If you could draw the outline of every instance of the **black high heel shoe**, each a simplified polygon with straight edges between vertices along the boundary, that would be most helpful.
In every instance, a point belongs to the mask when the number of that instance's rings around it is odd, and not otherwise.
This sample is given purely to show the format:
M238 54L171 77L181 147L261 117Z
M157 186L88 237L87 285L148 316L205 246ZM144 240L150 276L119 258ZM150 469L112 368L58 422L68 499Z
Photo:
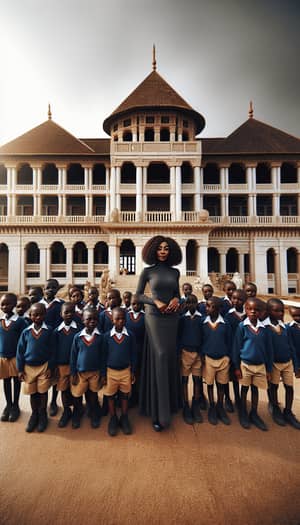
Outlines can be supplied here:
M152 428L153 426L154 431L159 432L163 431L164 429L163 425L162 425L157 421L156 421L152 423Z

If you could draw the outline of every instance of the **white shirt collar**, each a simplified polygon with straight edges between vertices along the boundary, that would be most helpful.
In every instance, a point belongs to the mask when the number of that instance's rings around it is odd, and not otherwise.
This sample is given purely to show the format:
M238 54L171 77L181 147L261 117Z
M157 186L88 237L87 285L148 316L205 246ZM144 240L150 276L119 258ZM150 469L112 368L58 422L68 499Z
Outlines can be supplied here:
M58 326L57 330L60 331L64 329L68 329L67 330L71 328L75 328L76 330L77 326L77 325L75 321L73 319L69 325L66 325L64 321Z
M247 318L243 321L243 325L245 326L249 326L253 328L254 330L258 330L258 328L265 328L265 326L264 322L263 322L258 319L257 322L256 326L253 325L248 317L245 317Z
M205 317L204 323L209 323L213 324L220 323L224 323L225 325L225 322L222 316L219 313L219 315L215 322L212 322L212 321L209 315Z
M235 307L234 307L232 308L227 312L230 313L235 313L240 317L244 316L245 314L244 308L242 312L237 311Z
M115 334L117 337L123 334L124 335L129 336L128 332L125 326L123 327L122 332L117 332L115 328L115 327L114 325L110 331L110 336L112 336L112 338Z
M289 326L295 326L293 325L300 326L300 323L298 323L294 320L292 320L289 324Z
M100 335L100 333L97 327L93 330L92 334L88 334L86 331L86 327L82 329L79 335L82 336L87 337L85 338L90 338L94 336L95 334Z
M13 315L9 317L9 320L4 313L1 315L1 319L5 319L5 320L7 323L8 324L13 321L15 321L19 318L18 314L13 314Z
M226 294L223 298L223 301L226 301L230 303L231 305L232 303L230 299Z
M45 298L43 298L38 302L44 304L46 307L47 308L51 306L54 302L62 303L62 302L59 298L55 297L50 303L47 302Z
M184 315L184 316L189 317L191 317L198 316L202 317L201 313L197 310L194 312L193 316L192 315L190 311L188 310Z
M277 325L275 325L272 323L271 322L270 317L267 317L263 322L264 325L267 326L271 326L275 327L279 325L280 326L283 328L285 328L285 325L283 321L281 320L279 320Z
M38 330L37 331L34 327L34 323L31 324L27 329L27 330L31 330L31 329L37 334L43 329L47 329L48 331L49 327L45 324L47 323L43 322L41 328Z

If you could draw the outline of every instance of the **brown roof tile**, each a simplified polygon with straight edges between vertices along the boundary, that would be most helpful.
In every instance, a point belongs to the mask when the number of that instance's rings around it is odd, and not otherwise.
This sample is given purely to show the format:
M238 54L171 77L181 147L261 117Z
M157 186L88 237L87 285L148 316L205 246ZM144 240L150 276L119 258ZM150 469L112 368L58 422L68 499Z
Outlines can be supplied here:
M95 139L91 138L87 139L85 138L81 138L80 141L81 141L88 146L97 154L110 155L110 139L102 138L97 138Z
M172 109L176 108L186 112L192 113L197 125L197 134L201 131L205 125L205 121L201 114L195 111L154 69L137 87L114 111L104 122L103 125L104 130L109 134L110 132L110 125L114 118L138 108L145 109Z
M4 145L0 149L0 155L80 155L95 154L94 150L79 139L75 137L67 131L51 120L48 120L43 123Z

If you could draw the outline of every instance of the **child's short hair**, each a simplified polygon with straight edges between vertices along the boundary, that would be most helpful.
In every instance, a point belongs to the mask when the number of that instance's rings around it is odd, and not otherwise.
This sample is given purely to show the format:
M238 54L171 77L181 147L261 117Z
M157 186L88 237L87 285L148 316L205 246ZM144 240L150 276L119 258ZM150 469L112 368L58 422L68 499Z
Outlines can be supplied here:
M17 303L17 295L13 293L7 292L9 293L4 293L1 297L1 302L4 297L6 297L15 307Z
M267 302L267 309L269 313L273 305L274 306L282 306L280 307L284 308L284 304L280 299L276 298L270 298Z
M221 308L222 304L222 300L217 296L213 296L206 300L208 301L205 302L210 302L214 304L217 308L219 311Z
M212 291L213 293L214 289L213 286L211 284L207 283L205 283L204 285L203 283L202 290L203 292L204 288L210 288Z
M113 320L116 315L122 315L124 318L125 320L126 314L125 309L120 307L117 307L112 310L112 318Z
M74 303L70 301L67 301L63 303L61 307L61 313L67 308L72 308L75 312L75 307Z
M224 281L223 286L223 290L229 285L233 286L234 289L236 289L236 285L232 280L228 279Z
M247 296L245 290L243 289L238 289L234 290L233 294L239 294L242 298L244 302L247 300Z
M22 295L18 297L17 302L20 302L21 301L26 304L27 309L31 308L30 307L30 303L31 305L29 297L24 295Z
M186 305L191 304L189 303L198 304L198 299L196 295L195 294L191 294L187 297L186 301Z

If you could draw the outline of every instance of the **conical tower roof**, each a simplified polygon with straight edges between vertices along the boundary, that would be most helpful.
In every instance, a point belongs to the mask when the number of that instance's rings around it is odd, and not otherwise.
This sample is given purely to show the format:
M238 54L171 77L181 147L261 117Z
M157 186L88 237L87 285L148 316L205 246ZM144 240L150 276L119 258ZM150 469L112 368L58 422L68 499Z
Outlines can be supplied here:
M103 127L108 135L110 132L111 123L119 117L127 115L137 110L172 110L176 109L188 114L193 118L196 124L196 131L197 135L205 126L205 120L203 116L192 108L164 79L158 72L154 69L137 87L115 110L109 117L104 120Z

